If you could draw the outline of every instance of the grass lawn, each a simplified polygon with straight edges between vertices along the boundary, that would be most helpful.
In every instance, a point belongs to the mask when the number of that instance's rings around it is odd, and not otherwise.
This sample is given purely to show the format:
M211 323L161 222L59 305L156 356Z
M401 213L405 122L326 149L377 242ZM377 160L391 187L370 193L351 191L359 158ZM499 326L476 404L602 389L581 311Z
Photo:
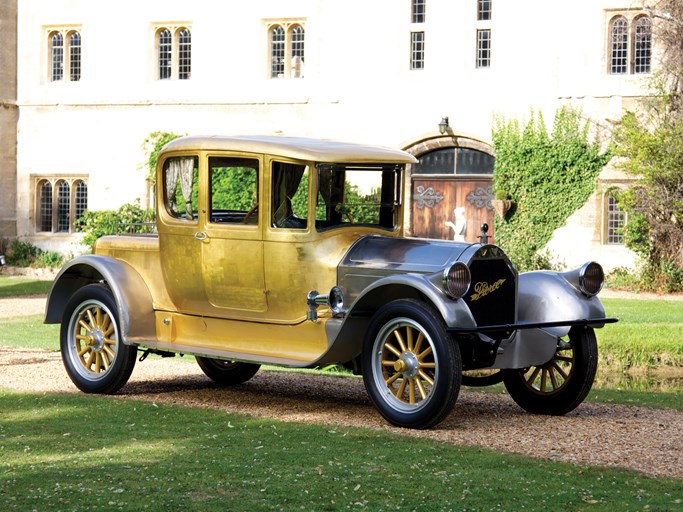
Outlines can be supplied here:
M627 471L577 465L499 454L482 448L462 447L370 430L309 425L251 418L214 411L81 395L40 395L0 392L0 502L5 510L255 511L278 510L371 510L490 511L501 510L578 511L679 510L683 505L683 487L678 480L648 478Z
M204 410L84 395L22 394L0 390L0 503L8 510L260 511L273 510L406 510L455 511L535 510L584 511L641 510L664 511L683 510L683 487L678 480L648 478L628 471L553 462L405 437L376 431L278 422ZM679 361L683 324L683 303L615 299L605 301L608 314L621 317L622 323L597 331L602 352L624 361ZM42 325L42 315L4 319L0 323L0 345L58 350L59 325ZM597 387L589 396L589 400L683 409L680 392L627 391ZM0 293L8 285L0 275ZM34 290L32 283L24 283L22 290ZM661 355L640 355L648 350Z
M0 275L0 298L7 297L26 295L47 294L49 291L52 284L52 280L38 280L31 278L19 276L4 276Z

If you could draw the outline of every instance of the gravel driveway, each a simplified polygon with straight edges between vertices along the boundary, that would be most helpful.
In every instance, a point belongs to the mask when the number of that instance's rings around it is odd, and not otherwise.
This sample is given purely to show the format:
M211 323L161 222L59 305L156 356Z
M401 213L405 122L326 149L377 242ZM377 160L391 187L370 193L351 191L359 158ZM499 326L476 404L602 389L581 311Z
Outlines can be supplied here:
M131 379L118 396L154 402L215 409L228 412L275 418L280 420L387 430L403 435L427 438L460 445L476 445L500 451L553 460L626 468L654 476L664 476L683 480L683 412L616 405L584 403L565 417L534 416L522 411L508 396L463 390L451 415L436 428L428 431L414 431L389 427L371 405L360 379L312 375L299 372L262 371L244 385L231 388L217 388L189 358L151 359L137 364ZM58 352L0 347L0 388L26 392L78 392L66 375ZM29 312L30 308L40 308L45 303L0 299L0 318Z

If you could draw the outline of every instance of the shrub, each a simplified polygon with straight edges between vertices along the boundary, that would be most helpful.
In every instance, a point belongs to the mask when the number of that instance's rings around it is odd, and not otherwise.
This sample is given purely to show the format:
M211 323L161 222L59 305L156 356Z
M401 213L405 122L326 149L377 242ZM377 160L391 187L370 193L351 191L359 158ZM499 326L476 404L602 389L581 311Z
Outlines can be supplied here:
M12 240L9 251L7 255L7 264L10 265L22 267L28 267L33 264L42 252L42 250L28 242L23 241L17 238L17 239Z
M150 233L155 231L155 213L153 209L143 209L140 205L138 200L134 203L126 203L117 210L91 211L85 211L82 217L76 221L78 230L85 233L82 243L91 249L98 238L107 235L126 233Z
M56 267L61 265L63 261L63 256L55 251L44 251L29 242L23 241L17 238L12 240L6 257L8 265L23 267Z

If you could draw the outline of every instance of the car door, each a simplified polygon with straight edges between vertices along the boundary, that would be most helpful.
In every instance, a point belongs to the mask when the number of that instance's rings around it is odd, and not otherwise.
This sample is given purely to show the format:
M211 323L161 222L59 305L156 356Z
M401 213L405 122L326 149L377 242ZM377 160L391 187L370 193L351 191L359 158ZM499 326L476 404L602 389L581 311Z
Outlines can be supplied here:
M202 278L211 316L238 318L242 317L260 318L268 309L264 278L264 250L259 208L261 167L262 158L258 155L209 155L207 159L207 211L204 217L203 229L199 235L201 243Z

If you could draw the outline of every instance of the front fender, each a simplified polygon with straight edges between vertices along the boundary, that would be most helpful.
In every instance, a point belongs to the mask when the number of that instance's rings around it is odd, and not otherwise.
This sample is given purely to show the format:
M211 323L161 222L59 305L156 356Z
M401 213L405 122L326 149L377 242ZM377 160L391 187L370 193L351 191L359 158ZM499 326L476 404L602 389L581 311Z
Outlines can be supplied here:
M430 276L419 274L396 274L379 279L363 290L350 307L344 319L332 318L327 320L326 327L329 348L313 366L335 362L345 362L353 359L360 354L369 322L374 312L382 306L394 300L409 298L425 300L437 310L449 327L476 328L476 323L465 301L461 299L456 300L449 298L430 281Z
M605 311L601 302L596 296L588 297L571 285L561 273L548 271L535 271L519 274L518 293L518 321L533 323L599 319L605 319ZM569 332L571 325L561 327L553 327L544 329L555 336L564 336ZM595 327L602 327L602 322L596 322Z
M105 283L111 290L117 305L123 343L130 344L156 340L155 319L152 298L148 288L141 276L132 266L125 262L105 256L95 255L86 255L75 258L67 263L59 272L53 283L47 299L44 323L48 324L62 322L66 305L75 291L86 285L101 282Z

